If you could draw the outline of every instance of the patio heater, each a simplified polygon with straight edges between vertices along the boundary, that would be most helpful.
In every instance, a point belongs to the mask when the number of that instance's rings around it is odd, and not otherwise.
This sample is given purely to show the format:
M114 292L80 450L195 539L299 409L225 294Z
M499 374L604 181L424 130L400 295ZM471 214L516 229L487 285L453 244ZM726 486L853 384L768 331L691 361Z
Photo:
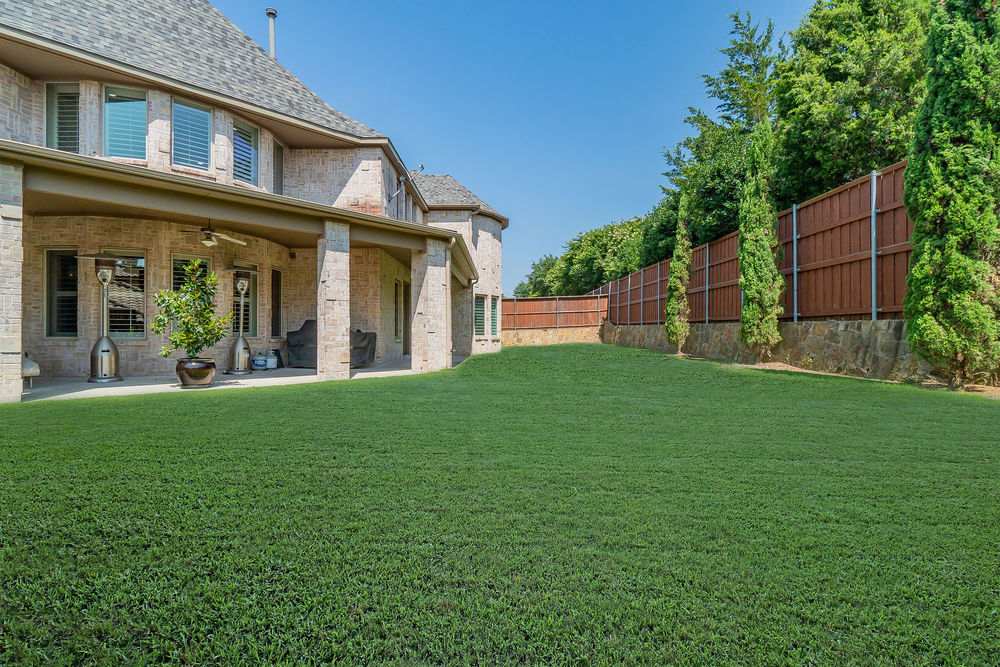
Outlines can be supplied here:
M243 335L244 327L244 303L251 276L258 274L259 272L249 268L233 266L224 270L233 273L236 281L236 288L240 295L239 308L239 319L238 336L231 346L231 364L230 369L224 372L225 374L244 375L252 373L250 365L250 346Z
M87 382L106 383L122 381L119 371L119 352L114 342L109 336L109 286L114 274L115 267L123 258L105 253L86 255L79 255L78 258L95 260L95 270L96 276L101 286L100 328L101 334L93 346L91 352L91 372Z

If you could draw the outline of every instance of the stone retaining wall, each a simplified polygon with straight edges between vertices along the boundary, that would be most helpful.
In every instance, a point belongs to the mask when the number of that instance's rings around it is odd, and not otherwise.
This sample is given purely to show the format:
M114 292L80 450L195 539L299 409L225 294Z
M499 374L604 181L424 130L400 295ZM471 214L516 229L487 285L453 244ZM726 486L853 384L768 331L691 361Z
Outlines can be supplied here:
M916 356L906 340L905 321L901 320L861 321L814 321L780 324L782 339L771 360L806 369L869 378L914 382L937 380L931 367ZM738 340L739 323L692 324L690 338L683 351L690 355L729 362L750 363L755 361ZM663 325L646 325L618 326L605 322L601 328L600 339L605 343L675 352L677 348L667 343Z
M575 327L534 329L502 330L502 346L510 346L545 345L567 343L601 343L600 327L595 325L590 327Z

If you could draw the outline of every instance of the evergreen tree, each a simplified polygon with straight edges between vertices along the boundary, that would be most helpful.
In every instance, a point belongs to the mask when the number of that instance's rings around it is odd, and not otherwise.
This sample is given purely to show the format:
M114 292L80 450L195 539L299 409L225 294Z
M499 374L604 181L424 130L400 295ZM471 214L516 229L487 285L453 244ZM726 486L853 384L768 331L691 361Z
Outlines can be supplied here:
M680 354L689 334L689 321L690 311L687 291L690 277L689 273L691 260L691 242L688 230L689 220L689 202L686 194L682 194L678 208L675 245L669 271L665 311L665 329L668 340L677 347L677 353Z
M764 121L754 132L749 151L748 168L739 208L740 214L738 245L738 258L740 269L739 286L743 293L740 335L741 342L754 352L761 362L781 340L778 328L778 317L782 309L781 298L784 287L784 280L777 267L777 256L779 249L777 234L777 217L771 192L774 179L774 135L770 121Z
M910 344L919 354L950 377L953 386L962 386L972 374L996 369L1000 355L1000 233L998 229L1000 198L1000 15L996 0L943 0L933 8L927 51L927 96L920 109L905 180L904 202L914 223L913 246L904 305Z
M783 206L801 202L905 158L912 137L915 115L925 90L925 47L930 0L816 0L808 15L790 37L790 46L779 65L775 89L780 140L779 179L775 197Z
M513 297L533 297L552 296L552 289L547 280L549 273L557 262L557 258L550 254L546 254L532 264L529 274L524 279L516 285L513 291Z

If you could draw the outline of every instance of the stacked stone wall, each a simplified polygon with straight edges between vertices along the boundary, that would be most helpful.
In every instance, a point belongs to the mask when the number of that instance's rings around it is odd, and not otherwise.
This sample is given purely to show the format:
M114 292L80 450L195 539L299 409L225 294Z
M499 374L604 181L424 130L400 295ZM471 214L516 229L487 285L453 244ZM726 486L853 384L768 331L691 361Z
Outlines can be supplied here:
M37 145L44 144L43 126L44 122L44 86L7 66L0 63L0 139L9 140Z
M23 168L18 165L0 163L0 402L12 402L20 400L22 385L21 375L22 341L23 205Z

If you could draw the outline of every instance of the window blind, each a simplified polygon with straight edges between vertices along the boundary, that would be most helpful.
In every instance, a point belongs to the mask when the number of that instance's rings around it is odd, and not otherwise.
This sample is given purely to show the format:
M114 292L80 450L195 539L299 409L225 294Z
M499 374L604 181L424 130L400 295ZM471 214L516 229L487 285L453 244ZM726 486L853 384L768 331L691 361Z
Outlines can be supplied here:
M109 332L112 337L125 338L142 338L145 334L145 263L144 254L140 252L114 251L111 253L125 258L116 264L109 288Z
M104 127L105 133L105 155L110 156L137 159L146 159L146 137L147 127L146 96L145 91L140 91L106 86L104 111L105 119Z
M257 129L240 121L233 122L234 177L239 180L256 185L257 181Z
M75 153L79 153L79 88L77 84L48 84L46 101L47 113L46 145L51 148Z
M172 162L176 165L208 170L210 166L211 156L211 121L212 115L210 110L175 100L173 104L172 124L173 146Z
M243 335L249 337L257 337L257 295L258 275L251 275L248 281L248 288L244 299L243 314ZM232 285L233 291L232 313L233 312L232 331L235 335L239 333L240 315L240 295L236 285L237 280L234 272ZM234 266L248 268L256 270L257 266L244 263L234 262Z
M498 333L498 297L494 296L491 299L491 334L495 337Z
M48 250L46 254L46 296L47 310L46 335L50 337L77 337L78 307L78 263L75 250Z
M474 335L481 336L485 335L485 296L475 296L474 317Z

